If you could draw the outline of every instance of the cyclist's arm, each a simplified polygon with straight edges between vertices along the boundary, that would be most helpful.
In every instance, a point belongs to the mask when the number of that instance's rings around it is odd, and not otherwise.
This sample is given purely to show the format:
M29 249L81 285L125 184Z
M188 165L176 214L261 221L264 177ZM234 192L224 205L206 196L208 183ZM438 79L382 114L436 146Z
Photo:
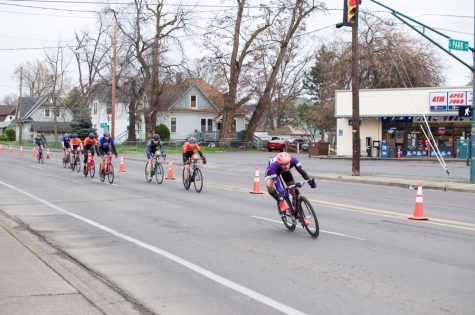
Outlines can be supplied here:
M147 159L151 159L151 145L150 140L147 144L146 149L146 153Z
M116 157L118 155L116 150L113 138L111 136L110 141L112 149L113 152Z
M305 180L310 180L310 177L302 167L300 163L295 167L297 170L302 176Z
M161 141L159 141L159 149L162 156L165 156L163 146Z

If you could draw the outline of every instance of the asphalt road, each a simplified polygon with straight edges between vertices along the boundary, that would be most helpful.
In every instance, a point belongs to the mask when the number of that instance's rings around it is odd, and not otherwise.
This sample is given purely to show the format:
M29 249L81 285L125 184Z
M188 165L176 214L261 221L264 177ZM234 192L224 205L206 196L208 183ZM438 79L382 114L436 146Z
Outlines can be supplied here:
M269 154L235 153L208 155L208 164L203 167L205 185L201 194L183 189L178 156L173 156L175 181L165 180L163 184L146 183L143 174L144 161L126 160L126 173L117 173L114 185L104 184L76 173L63 169L56 153L43 166L36 163L26 151L23 158L2 153L0 157L0 210L22 221L56 247L62 250L152 312L163 314L273 314L281 312L292 314L360 314L364 313L407 314L473 314L475 287L475 194L424 190L424 211L431 220L424 222L406 220L412 214L416 194L415 190L391 187L318 180L318 190L303 189L302 193L310 199L318 214L321 232L318 239L311 239L302 228L289 233L279 220L275 204L268 195L249 195L256 165L263 168ZM334 164L343 163L302 158L305 168L314 176L322 169L345 171ZM406 168L400 163L401 174L418 168L410 163ZM386 166L378 164L373 167L383 173ZM429 176L433 176L426 164L422 164ZM394 166L386 171L390 174L396 170Z

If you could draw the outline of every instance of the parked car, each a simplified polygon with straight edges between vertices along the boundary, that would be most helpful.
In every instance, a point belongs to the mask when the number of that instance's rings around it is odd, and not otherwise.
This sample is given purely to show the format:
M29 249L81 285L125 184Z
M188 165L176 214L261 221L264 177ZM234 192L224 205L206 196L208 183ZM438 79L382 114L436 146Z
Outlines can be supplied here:
M266 147L269 152L272 152L273 150L277 150L281 152L283 152L285 149L286 145L286 141L279 137L272 137L271 140L267 141L266 143Z
M308 151L309 145L309 139L307 138L295 138L297 139L292 139L288 144L288 150L295 152L297 151L297 145L299 145L301 151Z

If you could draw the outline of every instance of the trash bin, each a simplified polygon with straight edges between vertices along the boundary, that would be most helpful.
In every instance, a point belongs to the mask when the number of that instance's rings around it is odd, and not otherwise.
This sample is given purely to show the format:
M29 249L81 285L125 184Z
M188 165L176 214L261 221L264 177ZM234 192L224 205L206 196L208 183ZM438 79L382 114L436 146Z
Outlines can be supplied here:
M308 149L309 155L309 156L328 155L329 153L329 143L319 142L311 142Z
M458 139L456 145L456 158L459 159L466 159L468 158L469 146L469 139Z

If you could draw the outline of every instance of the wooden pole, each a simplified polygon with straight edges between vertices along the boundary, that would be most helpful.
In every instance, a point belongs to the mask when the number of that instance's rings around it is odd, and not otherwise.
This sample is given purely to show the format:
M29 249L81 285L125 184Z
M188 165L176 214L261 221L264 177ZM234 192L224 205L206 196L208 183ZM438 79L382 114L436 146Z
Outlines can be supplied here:
M117 36L117 28L115 25L114 30L113 52L112 74L112 86L111 107L111 135L114 139L115 135L115 124L116 102L116 58Z

